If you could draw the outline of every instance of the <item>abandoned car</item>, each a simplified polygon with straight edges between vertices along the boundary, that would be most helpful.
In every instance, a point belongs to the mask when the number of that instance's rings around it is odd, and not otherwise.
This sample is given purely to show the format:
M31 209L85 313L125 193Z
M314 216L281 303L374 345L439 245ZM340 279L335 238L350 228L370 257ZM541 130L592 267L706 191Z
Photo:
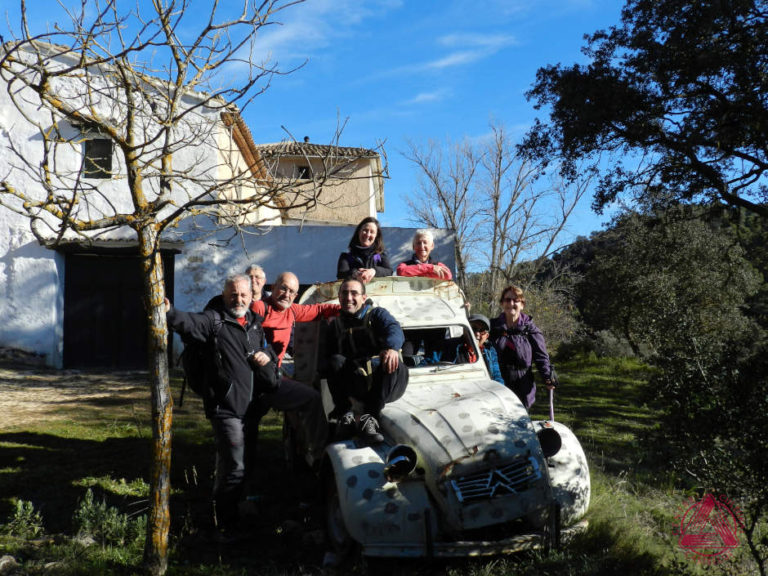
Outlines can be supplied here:
M463 362L454 352L462 345L477 346L467 319L464 294L453 282L419 278L380 278L367 285L367 296L378 306L384 306L400 323L408 340L420 343L403 360L409 367L409 385L403 397L383 408L380 422L385 441L371 446L354 439L329 443L320 470L326 482L328 536L335 550L343 554L357 544L368 557L452 557L509 553L529 548L558 546L559 540L585 527L584 515L590 500L590 478L585 454L573 432L557 421L533 421L515 394L490 378L483 361ZM333 409L326 383L318 374L318 360L324 351L319 322L295 325L294 377L323 391L327 414ZM311 287L303 296L302 303L335 302L339 283L332 282Z

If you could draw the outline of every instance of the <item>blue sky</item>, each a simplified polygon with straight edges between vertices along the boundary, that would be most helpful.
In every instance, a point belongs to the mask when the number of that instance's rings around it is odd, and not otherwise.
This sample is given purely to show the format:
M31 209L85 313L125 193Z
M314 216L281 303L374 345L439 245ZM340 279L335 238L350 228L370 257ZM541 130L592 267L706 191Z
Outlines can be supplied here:
M280 24L261 30L257 46L260 54L269 55L283 70L304 65L290 75L275 77L267 92L257 97L243 113L257 143L274 142L290 137L283 126L298 140L308 135L314 143L331 143L339 118L346 123L340 144L372 148L383 141L388 161L390 178L385 184L386 209L380 219L387 226L412 226L404 199L417 190L418 171L402 154L409 140L420 145L430 140L480 140L489 133L489 121L502 122L517 141L538 115L523 95L533 82L537 68L548 64L582 62L583 34L618 23L622 4L619 0L341 0L308 0L279 14ZM594 215L589 208L591 198L585 198L570 226L571 237L598 229L607 218ZM51 17L52 1L30 0L30 10L38 26ZM12 22L17 22L18 0L2 3ZM127 0L126 9L135 2Z
M390 179L385 183L386 211L380 216L385 225L411 226L404 198L415 191L418 174L413 164L401 156L409 141L480 139L488 134L490 119L503 123L517 140L537 116L524 94L534 81L537 68L560 62L567 64L582 60L583 34L618 23L623 2L615 0L480 0L476 1L394 0L312 0L280 16L286 24L263 35L262 44L283 67L307 61L304 67L290 76L277 78L269 89L244 114L257 142L279 140L288 136L279 126L284 125L297 140L305 136L318 143L330 143L339 116L348 120L341 140L344 145L370 147L383 140L388 159ZM587 234L607 219L593 214L589 208L591 198L586 198L570 227L571 234Z

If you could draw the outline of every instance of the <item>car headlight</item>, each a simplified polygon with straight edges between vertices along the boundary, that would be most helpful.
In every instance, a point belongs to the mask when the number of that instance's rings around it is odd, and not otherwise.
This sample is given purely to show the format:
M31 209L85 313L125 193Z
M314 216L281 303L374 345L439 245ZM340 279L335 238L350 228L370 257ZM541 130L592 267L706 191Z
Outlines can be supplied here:
M537 432L537 436L545 458L548 458L558 453L562 445L562 440L560 435L554 428L550 421L541 422Z
M388 453L385 461L384 474L388 481L396 483L403 480L415 469L417 461L417 456L415 450L407 445L401 444L393 447Z

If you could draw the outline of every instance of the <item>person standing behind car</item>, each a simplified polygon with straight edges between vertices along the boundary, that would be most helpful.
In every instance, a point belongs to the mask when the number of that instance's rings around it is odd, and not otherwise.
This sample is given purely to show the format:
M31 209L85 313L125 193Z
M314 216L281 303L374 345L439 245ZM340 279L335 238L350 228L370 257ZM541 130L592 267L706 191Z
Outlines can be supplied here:
M335 406L331 414L339 422L339 436L348 436L358 432L368 443L379 443L384 440L380 432L378 419L385 404L395 401L404 394L408 381L408 369L400 359L400 351L404 341L404 335L400 324L386 309L374 306L366 296L364 282L351 278L341 282L338 293L342 313L329 324L325 337L327 364L322 371L328 379L328 384ZM354 414L352 400L362 407L362 413Z
M400 263L397 267L396 271L398 276L405 277L426 277L445 280L452 280L452 274L449 268L444 264L440 262L434 262L431 256L434 246L434 238L433 234L430 230L420 229L415 232L412 243L414 252L413 256L410 260Z
M497 354L495 348L488 341L490 334L490 321L486 316L479 314L473 314L468 319L487 368L492 379L504 385L504 381L500 371Z
M369 283L375 277L391 276L393 272L388 255L384 246L382 232L378 220L373 217L366 217L358 224L348 245L348 250L340 255L337 265L337 279L345 279L351 277L361 281L365 284Z
M301 322L309 322L321 319L327 319L338 315L340 308L339 304L317 304L307 305L293 303L299 291L299 280L294 273L286 271L281 273L276 279L272 286L272 291L269 296L260 301L254 300L251 304L251 310L255 313L264 317L263 326L267 340L278 357L278 364L281 364L290 342L294 325Z
M498 353L499 365L505 385L515 393L527 409L535 402L536 386L532 367L535 363L548 389L553 389L552 368L544 337L540 329L536 326L531 317L524 313L525 299L522 289L512 284L503 289L500 300L503 312L491 323L491 338Z
M276 356L266 345L260 318L250 311L252 296L251 282L247 276L238 274L225 279L222 295L223 306L221 310L208 309L201 313L184 312L174 308L165 300L168 326L181 335L206 344L206 350L210 356L207 363L210 392L204 396L205 413L212 425L216 450L215 477L213 494L217 528L225 534L234 528L238 517L238 505L242 493L245 469L246 414L255 395L272 391L278 386Z

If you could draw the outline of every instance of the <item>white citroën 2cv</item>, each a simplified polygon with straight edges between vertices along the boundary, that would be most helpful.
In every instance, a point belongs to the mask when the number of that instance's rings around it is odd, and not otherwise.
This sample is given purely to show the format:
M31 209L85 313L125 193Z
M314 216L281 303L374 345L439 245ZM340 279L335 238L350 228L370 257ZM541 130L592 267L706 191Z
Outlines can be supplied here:
M321 464L315 467L325 481L328 537L338 556L344 556L357 544L368 557L451 557L501 554L539 547L552 548L587 525L583 518L590 501L590 477L585 453L575 435L560 422L534 421L513 392L490 378L483 360L463 364L454 352L464 343L477 347L467 317L463 292L451 281L394 277L375 280L366 286L367 297L390 312L402 325L407 340L416 335L433 350L441 350L440 361L432 361L421 347L404 360L409 367L409 385L403 397L385 407L379 420L385 442L369 446L354 439L328 443ZM322 327L316 322L295 325L294 348L294 378L322 390L327 415L333 407L326 383L318 372L318 360L323 353ZM312 286L300 300L305 304L337 301L338 281ZM301 438L289 415L284 429L288 453L298 454Z

